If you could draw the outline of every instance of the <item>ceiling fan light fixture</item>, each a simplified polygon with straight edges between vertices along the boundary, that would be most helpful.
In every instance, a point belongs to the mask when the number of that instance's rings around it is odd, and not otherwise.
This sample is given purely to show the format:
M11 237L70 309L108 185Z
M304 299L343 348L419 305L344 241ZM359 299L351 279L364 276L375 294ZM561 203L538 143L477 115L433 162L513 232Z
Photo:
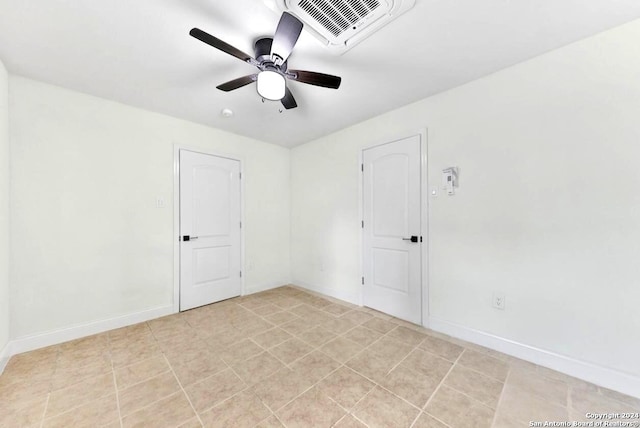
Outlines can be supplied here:
M285 97L286 85L285 78L278 72L266 70L259 73L257 77L257 91L262 98L269 100L276 101L280 100Z

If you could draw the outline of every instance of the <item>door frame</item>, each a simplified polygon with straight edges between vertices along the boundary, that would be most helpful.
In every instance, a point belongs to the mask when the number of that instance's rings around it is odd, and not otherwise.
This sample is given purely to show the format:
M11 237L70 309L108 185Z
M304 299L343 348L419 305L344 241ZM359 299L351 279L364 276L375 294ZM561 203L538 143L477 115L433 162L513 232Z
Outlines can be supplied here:
M173 201L173 256L174 260L173 279L173 313L180 313L180 158L179 156L180 150L185 150L206 155L210 155L231 160L238 161L241 176L240 183L240 219L242 226L240 233L240 256L241 270L243 274L241 278L241 296L246 295L245 282L246 273L245 266L245 248L244 187L245 180L243 167L244 165L244 160L241 156L227 154L214 150L205 148L174 143L173 167L174 171L173 178L173 192L174 196Z
M362 221L364 214L364 175L361 169L364 161L364 151L373 148L391 143L414 136L420 136L420 197L421 201L420 206L421 212L420 214L421 226L420 234L425 238L421 244L421 262L420 266L421 270L421 292L422 296L421 309L421 314L422 326L429 328L429 258L430 253L429 244L429 228L428 167L428 128L420 128L422 129L411 131L406 131L365 146L360 149L357 168L360 177L359 182L358 196L359 202L359 217ZM363 228L359 227L361 257L360 258L360 275L364 277L364 263L365 253ZM360 284L359 303L363 307L364 295L364 285Z

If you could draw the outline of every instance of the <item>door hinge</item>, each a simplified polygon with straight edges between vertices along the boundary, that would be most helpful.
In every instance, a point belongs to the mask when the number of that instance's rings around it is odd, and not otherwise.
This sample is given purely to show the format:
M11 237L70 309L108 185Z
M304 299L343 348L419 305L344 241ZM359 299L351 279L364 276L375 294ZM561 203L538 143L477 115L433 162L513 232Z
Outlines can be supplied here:
M362 219L361 223L361 227L364 228L364 222Z
M240 271L240 277L242 277L242 271Z
M361 170L363 173L364 169L364 164L361 164Z
M420 236L420 242L423 242L423 238L424 237Z
M239 175L239 179L242 179L242 174L240 171Z
M365 281L363 276L362 279L362 285L364 285Z
M240 228L242 228L242 223L240 220L240 222L239 225L240 223Z

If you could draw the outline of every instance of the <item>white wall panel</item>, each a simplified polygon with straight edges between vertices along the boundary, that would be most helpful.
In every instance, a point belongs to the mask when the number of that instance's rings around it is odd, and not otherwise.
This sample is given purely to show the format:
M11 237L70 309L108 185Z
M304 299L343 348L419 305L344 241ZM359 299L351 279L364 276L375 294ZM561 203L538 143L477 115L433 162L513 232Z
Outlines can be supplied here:
M289 150L284 148L19 77L11 77L12 216L16 219L11 230L18 239L13 242L12 335L16 338L170 305L173 298L173 250L174 246L173 215L174 143L236 156L243 159L245 208L245 287L250 290L285 284L289 281ZM156 208L156 198L164 198L165 208Z
M438 95L375 118L292 150L292 279L299 284L357 300L361 288L358 184L360 179L358 160L362 148L427 126L429 185L441 187L441 169L452 166L460 167L460 186L450 198L441 188L436 199L424 188L424 197L429 197L430 314L440 320L634 375L640 376L640 286L640 120L640 21L635 21ZM491 307L493 291L506 293L506 310L500 311Z

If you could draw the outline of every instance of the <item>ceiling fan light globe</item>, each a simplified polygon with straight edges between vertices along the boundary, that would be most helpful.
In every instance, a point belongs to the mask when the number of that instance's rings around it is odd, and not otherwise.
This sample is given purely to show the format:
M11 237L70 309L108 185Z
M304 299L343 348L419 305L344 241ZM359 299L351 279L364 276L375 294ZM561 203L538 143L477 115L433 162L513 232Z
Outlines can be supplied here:
M266 70L259 73L257 77L257 91L262 98L274 101L280 100L285 97L286 84L284 76L274 71L270 71Z

